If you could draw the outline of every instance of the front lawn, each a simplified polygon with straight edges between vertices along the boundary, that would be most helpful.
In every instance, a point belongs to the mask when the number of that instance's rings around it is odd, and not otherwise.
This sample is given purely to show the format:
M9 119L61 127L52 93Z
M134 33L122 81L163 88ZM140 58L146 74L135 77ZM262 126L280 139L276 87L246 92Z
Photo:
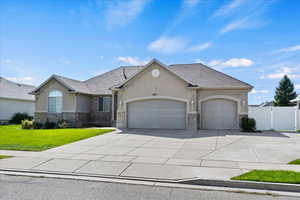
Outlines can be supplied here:
M300 172L289 171L283 170L253 170L249 172L232 178L230 179L234 180L251 181L262 182L267 182L282 183L299 184L300 182Z
M300 165L300 159L299 159L292 161L287 164L289 164Z
M81 129L77 128L63 129L38 129L32 130L34 129L27 130L23 129L18 125L0 125L0 150L11 150L34 151L41 151L55 147L70 143L95 136L104 134L105 133L113 131L113 129Z
M0 155L0 159L10 158L11 156Z

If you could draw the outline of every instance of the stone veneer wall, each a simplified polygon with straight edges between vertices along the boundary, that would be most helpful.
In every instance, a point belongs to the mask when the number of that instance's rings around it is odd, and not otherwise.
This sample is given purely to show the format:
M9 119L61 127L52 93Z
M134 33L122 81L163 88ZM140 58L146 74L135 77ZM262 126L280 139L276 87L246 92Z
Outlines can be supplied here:
M73 126L77 127L81 127L88 126L90 119L90 114L88 113L84 113L76 112L78 113L72 112L55 113L39 112L35 112L35 114L34 119L38 122L40 122L45 123L47 120L51 122L57 122L63 120L65 120L69 122Z
M112 126L112 110L109 111L111 112L99 112L99 97L101 96L93 96L92 98L91 105L90 122L91 124L101 126ZM107 95L110 96L112 95Z

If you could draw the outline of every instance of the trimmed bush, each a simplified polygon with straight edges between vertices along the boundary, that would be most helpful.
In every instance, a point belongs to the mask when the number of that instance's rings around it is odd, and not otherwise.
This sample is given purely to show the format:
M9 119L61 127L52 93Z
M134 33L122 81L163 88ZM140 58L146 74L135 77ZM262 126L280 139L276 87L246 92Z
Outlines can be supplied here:
M16 124L21 124L23 120L32 120L33 118L34 117L30 116L26 113L15 113L9 122L9 123Z
M32 129L33 127L34 121L27 120L23 120L21 124L22 129Z
M44 125L44 128L47 129L53 129L58 127L57 124L58 123L52 122L51 122L47 120Z
M44 127L43 123L38 122L34 121L33 125L33 129L43 129L43 125Z
M256 123L255 119L246 117L242 117L244 118L241 118L241 121L240 126L242 130L242 131L247 132L255 132L256 130Z
M70 126L70 125L67 121L63 120L64 121L59 121L57 124L58 128L69 128Z

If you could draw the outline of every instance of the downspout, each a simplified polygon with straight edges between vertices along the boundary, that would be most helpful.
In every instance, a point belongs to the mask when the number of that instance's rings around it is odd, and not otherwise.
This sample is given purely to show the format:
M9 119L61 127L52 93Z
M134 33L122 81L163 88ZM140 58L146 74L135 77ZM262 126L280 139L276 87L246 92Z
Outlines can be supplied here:
M77 126L78 119L77 106L77 93L75 93L75 101L74 102L75 106L74 104L75 108L75 125Z

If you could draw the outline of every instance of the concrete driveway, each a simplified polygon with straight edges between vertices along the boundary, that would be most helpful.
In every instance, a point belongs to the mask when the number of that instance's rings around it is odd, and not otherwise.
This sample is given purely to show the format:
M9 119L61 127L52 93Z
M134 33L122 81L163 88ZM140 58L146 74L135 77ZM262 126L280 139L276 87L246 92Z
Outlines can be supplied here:
M44 153L59 153L76 154L70 156L71 158L90 159L100 159L106 161L121 161L145 163L168 164L193 165L197 166L205 160L204 165L214 163L209 161L251 162L274 163L278 163L285 164L293 159L300 158L300 133L283 133L275 132L249 133L229 131L215 131L201 130L197 132L182 131L176 130L128 130L115 134L109 134L88 139L46 151Z
M201 130L196 132L172 130L126 130L126 131L111 133L91 138L45 151L41 152L15 152L16 158L8 159L0 161L0 169L26 169L42 171L48 171L115 176L136 177L163 179L182 179L199 177L202 178L208 178L227 179L251 169L284 169L300 171L300 166L286 165L289 161L300 158L300 133L280 133L276 132L248 133L229 131L213 131ZM9 155L9 152L0 151L0 154Z

